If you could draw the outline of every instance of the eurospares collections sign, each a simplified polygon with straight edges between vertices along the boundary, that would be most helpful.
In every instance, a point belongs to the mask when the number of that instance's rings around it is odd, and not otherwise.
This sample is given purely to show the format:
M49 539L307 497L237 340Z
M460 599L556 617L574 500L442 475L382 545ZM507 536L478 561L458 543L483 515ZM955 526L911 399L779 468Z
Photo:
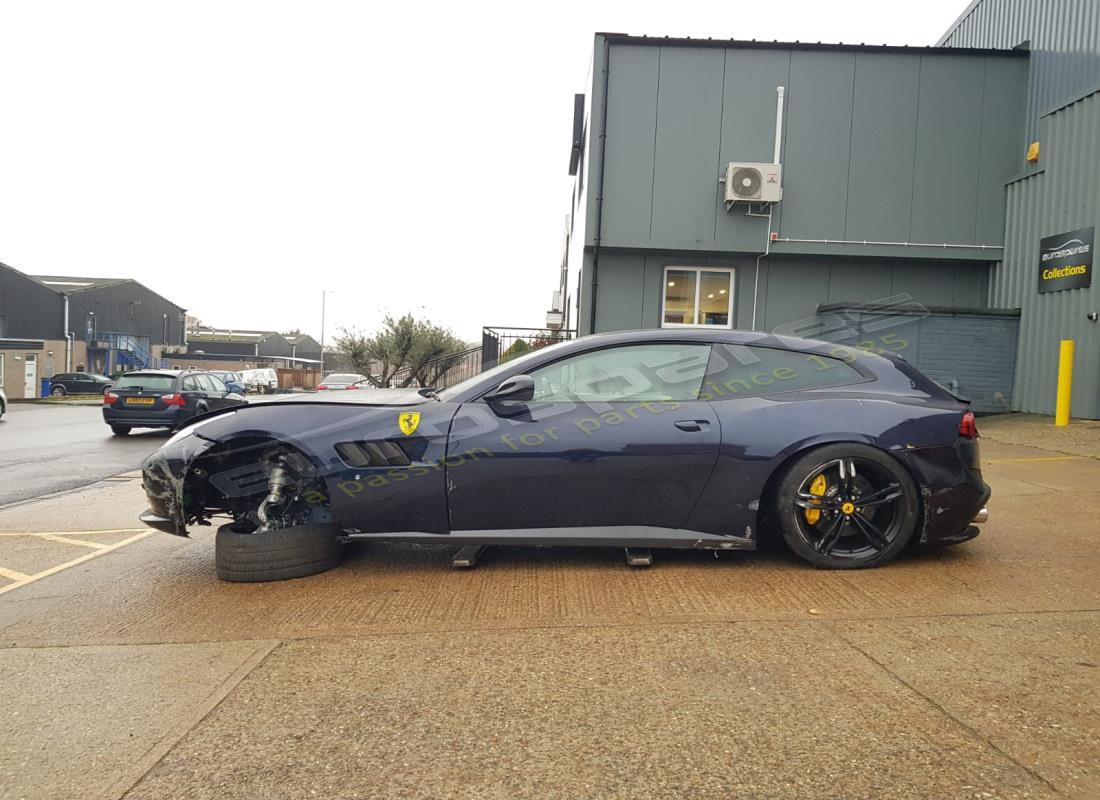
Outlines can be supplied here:
M1042 238L1040 242L1040 264L1038 289L1040 293L1079 288L1085 288L1091 285L1094 239L1094 226L1066 233Z

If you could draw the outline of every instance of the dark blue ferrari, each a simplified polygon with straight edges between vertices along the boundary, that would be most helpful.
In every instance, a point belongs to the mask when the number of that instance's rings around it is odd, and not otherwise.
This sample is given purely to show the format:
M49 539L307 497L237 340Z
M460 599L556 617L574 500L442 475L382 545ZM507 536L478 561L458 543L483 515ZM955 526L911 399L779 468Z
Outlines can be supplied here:
M144 484L151 506L141 519L153 527L180 535L219 516L215 564L220 578L239 581L275 580L316 573L338 564L344 541L358 540L452 543L463 548L456 563L472 564L482 546L514 544L624 546L630 563L647 564L649 548L754 549L763 531L777 531L796 554L819 568L864 568L886 563L909 545L955 543L976 537L990 492L981 475L976 426L968 406L898 356L769 334L681 329L594 335L536 350L437 393L430 389L331 393L295 396L205 414L180 431L144 463Z

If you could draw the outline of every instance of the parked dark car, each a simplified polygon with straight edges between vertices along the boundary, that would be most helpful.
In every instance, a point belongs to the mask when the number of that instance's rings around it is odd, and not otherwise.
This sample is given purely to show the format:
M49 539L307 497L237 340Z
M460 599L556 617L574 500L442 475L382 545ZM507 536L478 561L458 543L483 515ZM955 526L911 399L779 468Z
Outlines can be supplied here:
M827 343L742 332L683 329L602 334L539 349L437 393L430 389L318 393L262 403L207 417L184 429L144 462L144 483L151 508L140 517L146 524L178 535L220 513L233 516L216 537L216 573L227 580L270 580L311 574L339 563L342 541L353 539L464 545L469 565L480 546L511 544L626 546L630 563L648 563L642 548L755 549L762 530L776 530L796 554L819 568L859 568L884 564L912 543L958 543L976 536L991 492L982 479L976 425L968 406L894 354L873 354Z
M115 435L127 435L133 427L154 428L175 428L194 417L208 412L232 408L246 403L245 398L230 391L220 379L211 373L199 371L140 370L122 375L103 397L103 417Z
M73 372L54 375L50 379L49 394L55 396L82 394L102 395L104 391L113 384L112 379L105 375L83 372Z

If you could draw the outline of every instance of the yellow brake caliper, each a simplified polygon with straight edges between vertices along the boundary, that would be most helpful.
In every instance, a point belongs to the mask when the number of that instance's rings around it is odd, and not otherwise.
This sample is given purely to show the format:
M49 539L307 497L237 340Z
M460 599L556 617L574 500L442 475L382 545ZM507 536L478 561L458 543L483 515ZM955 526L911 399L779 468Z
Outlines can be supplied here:
M809 493L818 496L824 496L827 488L826 480L823 474L819 474L814 479L809 488ZM809 524L814 525L818 522L821 516L821 510L808 508L803 511L806 520Z

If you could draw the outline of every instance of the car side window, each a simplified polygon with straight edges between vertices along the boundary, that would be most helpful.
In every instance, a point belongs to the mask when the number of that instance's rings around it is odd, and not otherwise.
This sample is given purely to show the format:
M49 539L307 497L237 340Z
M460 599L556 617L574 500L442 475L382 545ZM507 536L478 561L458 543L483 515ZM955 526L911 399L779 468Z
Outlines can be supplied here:
M219 394L224 394L228 392L228 390L224 383L216 375L207 375L203 376L210 385L209 391L212 391Z
M205 391L198 380L198 376L187 376L182 379L182 390L186 392L188 391L192 392Z
M794 391L823 388L859 383L865 380L863 375L840 359L804 352L755 346L716 344L712 349L700 397L707 400L728 400Z
M698 399L710 349L708 344L685 342L675 343L626 345L585 352L534 370L529 373L535 383L534 400L538 402L613 402L683 401Z

